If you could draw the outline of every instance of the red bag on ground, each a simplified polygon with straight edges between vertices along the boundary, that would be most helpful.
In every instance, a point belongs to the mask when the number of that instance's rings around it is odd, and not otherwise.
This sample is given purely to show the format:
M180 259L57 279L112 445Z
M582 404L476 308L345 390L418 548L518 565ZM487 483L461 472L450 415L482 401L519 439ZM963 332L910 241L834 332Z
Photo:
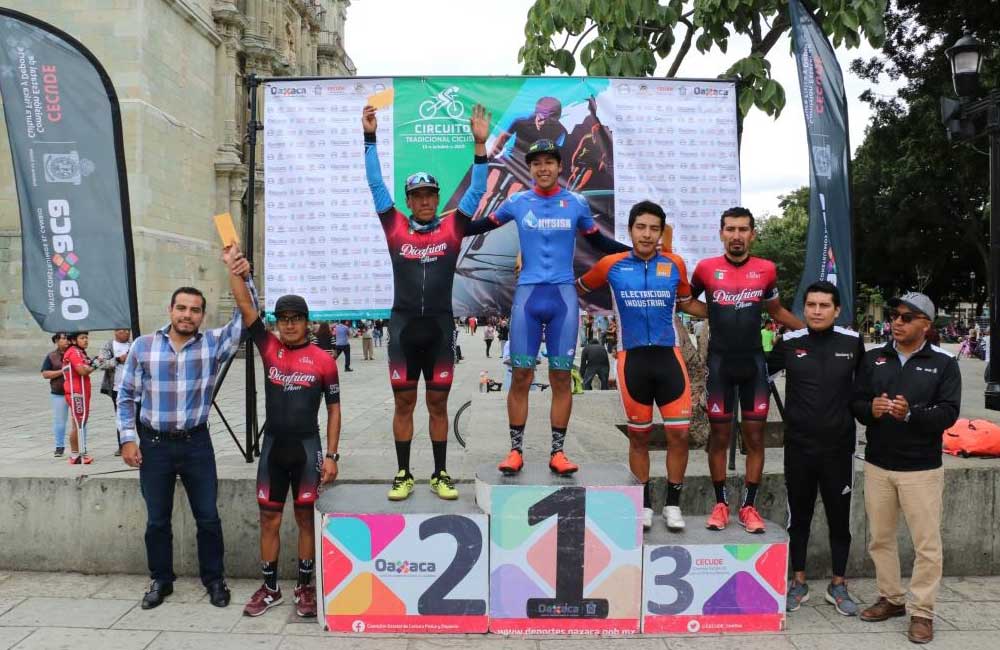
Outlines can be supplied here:
M980 419L971 420L960 417L953 426L945 431L943 435L943 452L957 456L966 457L972 456L989 457L1000 457L1000 426L989 421Z

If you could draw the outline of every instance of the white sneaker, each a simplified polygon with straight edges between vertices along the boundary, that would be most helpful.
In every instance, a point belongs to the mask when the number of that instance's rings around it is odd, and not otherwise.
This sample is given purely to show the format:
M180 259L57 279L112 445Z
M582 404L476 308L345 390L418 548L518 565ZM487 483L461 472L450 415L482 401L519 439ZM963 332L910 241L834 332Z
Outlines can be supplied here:
M650 508L645 508L645 506L642 510L642 522L644 530L648 530L652 527L653 510Z
M675 532L684 530L686 525L681 513L681 509L677 506L664 506L662 513L668 529Z

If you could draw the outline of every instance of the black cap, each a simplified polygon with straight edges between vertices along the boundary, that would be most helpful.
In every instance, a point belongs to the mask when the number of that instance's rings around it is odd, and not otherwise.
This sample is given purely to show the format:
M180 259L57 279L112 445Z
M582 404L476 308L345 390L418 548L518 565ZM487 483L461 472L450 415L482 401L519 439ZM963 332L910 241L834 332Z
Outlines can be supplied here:
M275 304L274 313L276 316L280 313L290 312L304 315L308 317L309 311L306 301L300 296L292 294L280 296Z
M529 148L525 156L525 160L529 165L534 158L540 155L551 155L561 162L561 155L558 147L552 140L546 139L541 139L534 142Z

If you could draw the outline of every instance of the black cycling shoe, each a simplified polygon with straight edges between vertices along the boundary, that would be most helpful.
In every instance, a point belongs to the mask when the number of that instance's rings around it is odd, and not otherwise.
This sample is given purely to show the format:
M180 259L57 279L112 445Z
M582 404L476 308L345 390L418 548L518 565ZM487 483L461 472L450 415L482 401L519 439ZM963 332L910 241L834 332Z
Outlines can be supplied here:
M217 607L225 607L229 605L231 597L230 591L224 580L220 580L207 586L207 590L211 604Z
M165 598L173 593L173 587L171 582L159 582L155 580L150 583L148 591L144 595L141 604L141 609L148 610L156 607L163 603Z

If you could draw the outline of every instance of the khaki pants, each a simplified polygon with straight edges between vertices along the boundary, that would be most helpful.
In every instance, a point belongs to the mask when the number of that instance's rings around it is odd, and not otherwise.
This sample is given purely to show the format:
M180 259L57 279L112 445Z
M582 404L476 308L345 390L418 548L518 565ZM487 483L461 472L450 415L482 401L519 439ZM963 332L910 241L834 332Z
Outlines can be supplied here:
M909 616L919 616L933 619L934 606L942 574L943 557L941 535L941 522L944 468L922 471L889 471L865 462L865 503L869 524L870 540L868 548L876 570L876 580L879 594L894 604L905 604L906 592L902 584L897 541L897 524L900 511L904 515L915 551L915 557L909 589L913 597L907 608Z
M362 338L363 348L363 358L366 360L374 360L373 343L373 338Z

